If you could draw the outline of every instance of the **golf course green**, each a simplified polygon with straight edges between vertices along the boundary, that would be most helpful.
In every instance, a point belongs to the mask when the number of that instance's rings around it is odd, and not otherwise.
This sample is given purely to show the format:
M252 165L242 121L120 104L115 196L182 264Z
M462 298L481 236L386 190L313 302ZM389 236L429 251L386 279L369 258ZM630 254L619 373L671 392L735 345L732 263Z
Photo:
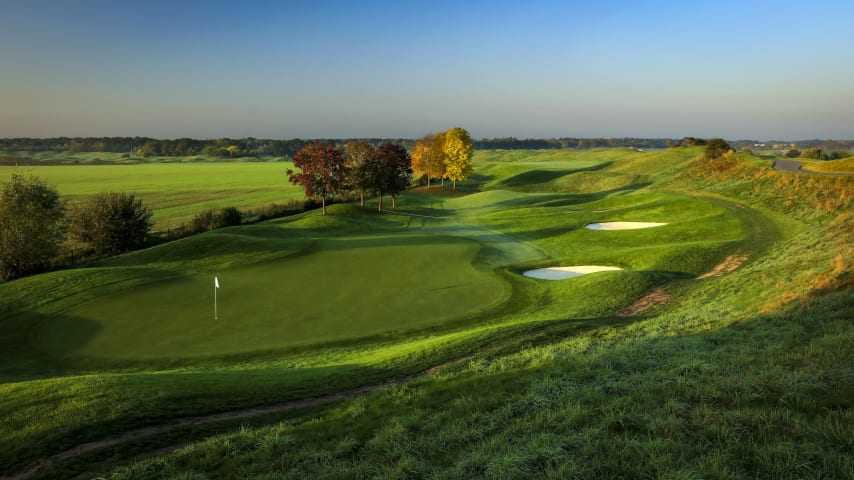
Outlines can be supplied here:
M106 475L110 478L284 478L315 477L487 477L573 476L545 459L574 457L580 479L626 475L618 460L602 453L609 444L651 477L697 465L698 477L736 478L722 473L733 459L751 476L772 476L787 466L774 452L792 429L843 472L851 458L832 454L836 440L850 449L850 407L840 407L851 386L839 386L852 355L841 350L851 331L839 317L850 311L850 289L822 296L810 287L817 276L830 289L841 276L832 263L846 253L843 212L814 210L808 199L772 203L788 180L750 156L743 159L745 172L717 178L700 163L701 147L647 152L622 149L579 151L479 151L475 157L475 174L455 191L437 186L411 189L400 196L397 208L376 212L376 200L332 205L326 217L317 211L205 233L89 264L0 284L0 473L19 473L44 458L33 478ZM188 423L167 434L133 435L104 449L61 456L76 446L155 424L332 395L329 406L282 409L251 420ZM523 276L529 269L601 265L609 269L558 281ZM657 228L591 231L586 225L610 222L652 222ZM768 443L752 444L736 432L763 426ZM169 169L194 168L224 178L213 164L173 164ZM82 192L85 187L55 178L59 191ZM827 374L828 383L807 382L807 371ZM365 387L408 381L367 395ZM807 392L828 393L810 405ZM146 452L162 449L155 459L144 459ZM805 370L787 377L795 363ZM770 187L758 191L747 179ZM789 420L773 416L788 408ZM159 166L125 165L127 170Z
M39 334L40 347L50 351L52 343L61 344L79 328L74 322L90 323L98 333L75 352L80 355L116 358L165 358L225 354L345 340L400 330L431 326L486 311L507 299L510 290L500 279L473 267L472 263L480 247L476 242L455 237L407 235L323 239L306 245L306 251L285 258L218 270L218 318L214 319L214 282L212 274L202 274L163 281L122 291L75 306L61 313L70 321L51 325L50 329Z

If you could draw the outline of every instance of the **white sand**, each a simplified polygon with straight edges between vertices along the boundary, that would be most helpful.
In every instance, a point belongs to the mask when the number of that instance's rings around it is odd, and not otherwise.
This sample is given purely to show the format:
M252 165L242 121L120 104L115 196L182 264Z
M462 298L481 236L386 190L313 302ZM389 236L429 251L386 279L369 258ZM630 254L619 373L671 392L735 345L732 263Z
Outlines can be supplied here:
M549 280L559 280L577 277L586 274L602 271L622 270L621 268L609 266L592 266L589 265L585 266L552 267L526 271L522 274L526 277Z
M625 230L649 228L667 225L667 223L641 222L606 222L602 223L594 223L586 225L585 227L592 230Z

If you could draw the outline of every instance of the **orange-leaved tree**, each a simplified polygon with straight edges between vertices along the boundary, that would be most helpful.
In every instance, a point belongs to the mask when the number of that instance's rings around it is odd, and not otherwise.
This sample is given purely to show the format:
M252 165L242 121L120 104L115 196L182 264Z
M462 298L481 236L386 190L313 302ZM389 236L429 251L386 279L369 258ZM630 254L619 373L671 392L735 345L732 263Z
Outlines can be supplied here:
M444 164L443 141L442 135L429 134L416 141L411 152L413 172L418 176L425 175L427 179L427 188L429 189L431 185L431 178L444 178Z

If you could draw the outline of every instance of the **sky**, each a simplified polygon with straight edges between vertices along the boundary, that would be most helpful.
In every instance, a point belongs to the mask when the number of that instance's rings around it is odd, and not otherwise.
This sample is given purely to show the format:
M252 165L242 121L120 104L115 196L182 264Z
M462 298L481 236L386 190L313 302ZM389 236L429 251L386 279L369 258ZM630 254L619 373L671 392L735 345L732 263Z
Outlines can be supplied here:
M679 138L689 136L735 139L853 139L854 131L854 2L829 0L797 1L658 1L654 0L550 1L416 1L314 1L0 0L0 137L97 136L310 138L415 137L461 125L476 138L621 137Z

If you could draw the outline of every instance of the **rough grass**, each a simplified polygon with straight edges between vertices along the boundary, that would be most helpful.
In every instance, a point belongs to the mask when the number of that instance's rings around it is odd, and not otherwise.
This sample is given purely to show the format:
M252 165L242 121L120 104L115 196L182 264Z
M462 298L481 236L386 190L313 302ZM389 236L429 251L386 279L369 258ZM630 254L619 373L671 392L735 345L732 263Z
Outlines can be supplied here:
M839 173L854 174L854 157L848 157L850 158L821 162L803 162L803 168L807 170L828 173Z

